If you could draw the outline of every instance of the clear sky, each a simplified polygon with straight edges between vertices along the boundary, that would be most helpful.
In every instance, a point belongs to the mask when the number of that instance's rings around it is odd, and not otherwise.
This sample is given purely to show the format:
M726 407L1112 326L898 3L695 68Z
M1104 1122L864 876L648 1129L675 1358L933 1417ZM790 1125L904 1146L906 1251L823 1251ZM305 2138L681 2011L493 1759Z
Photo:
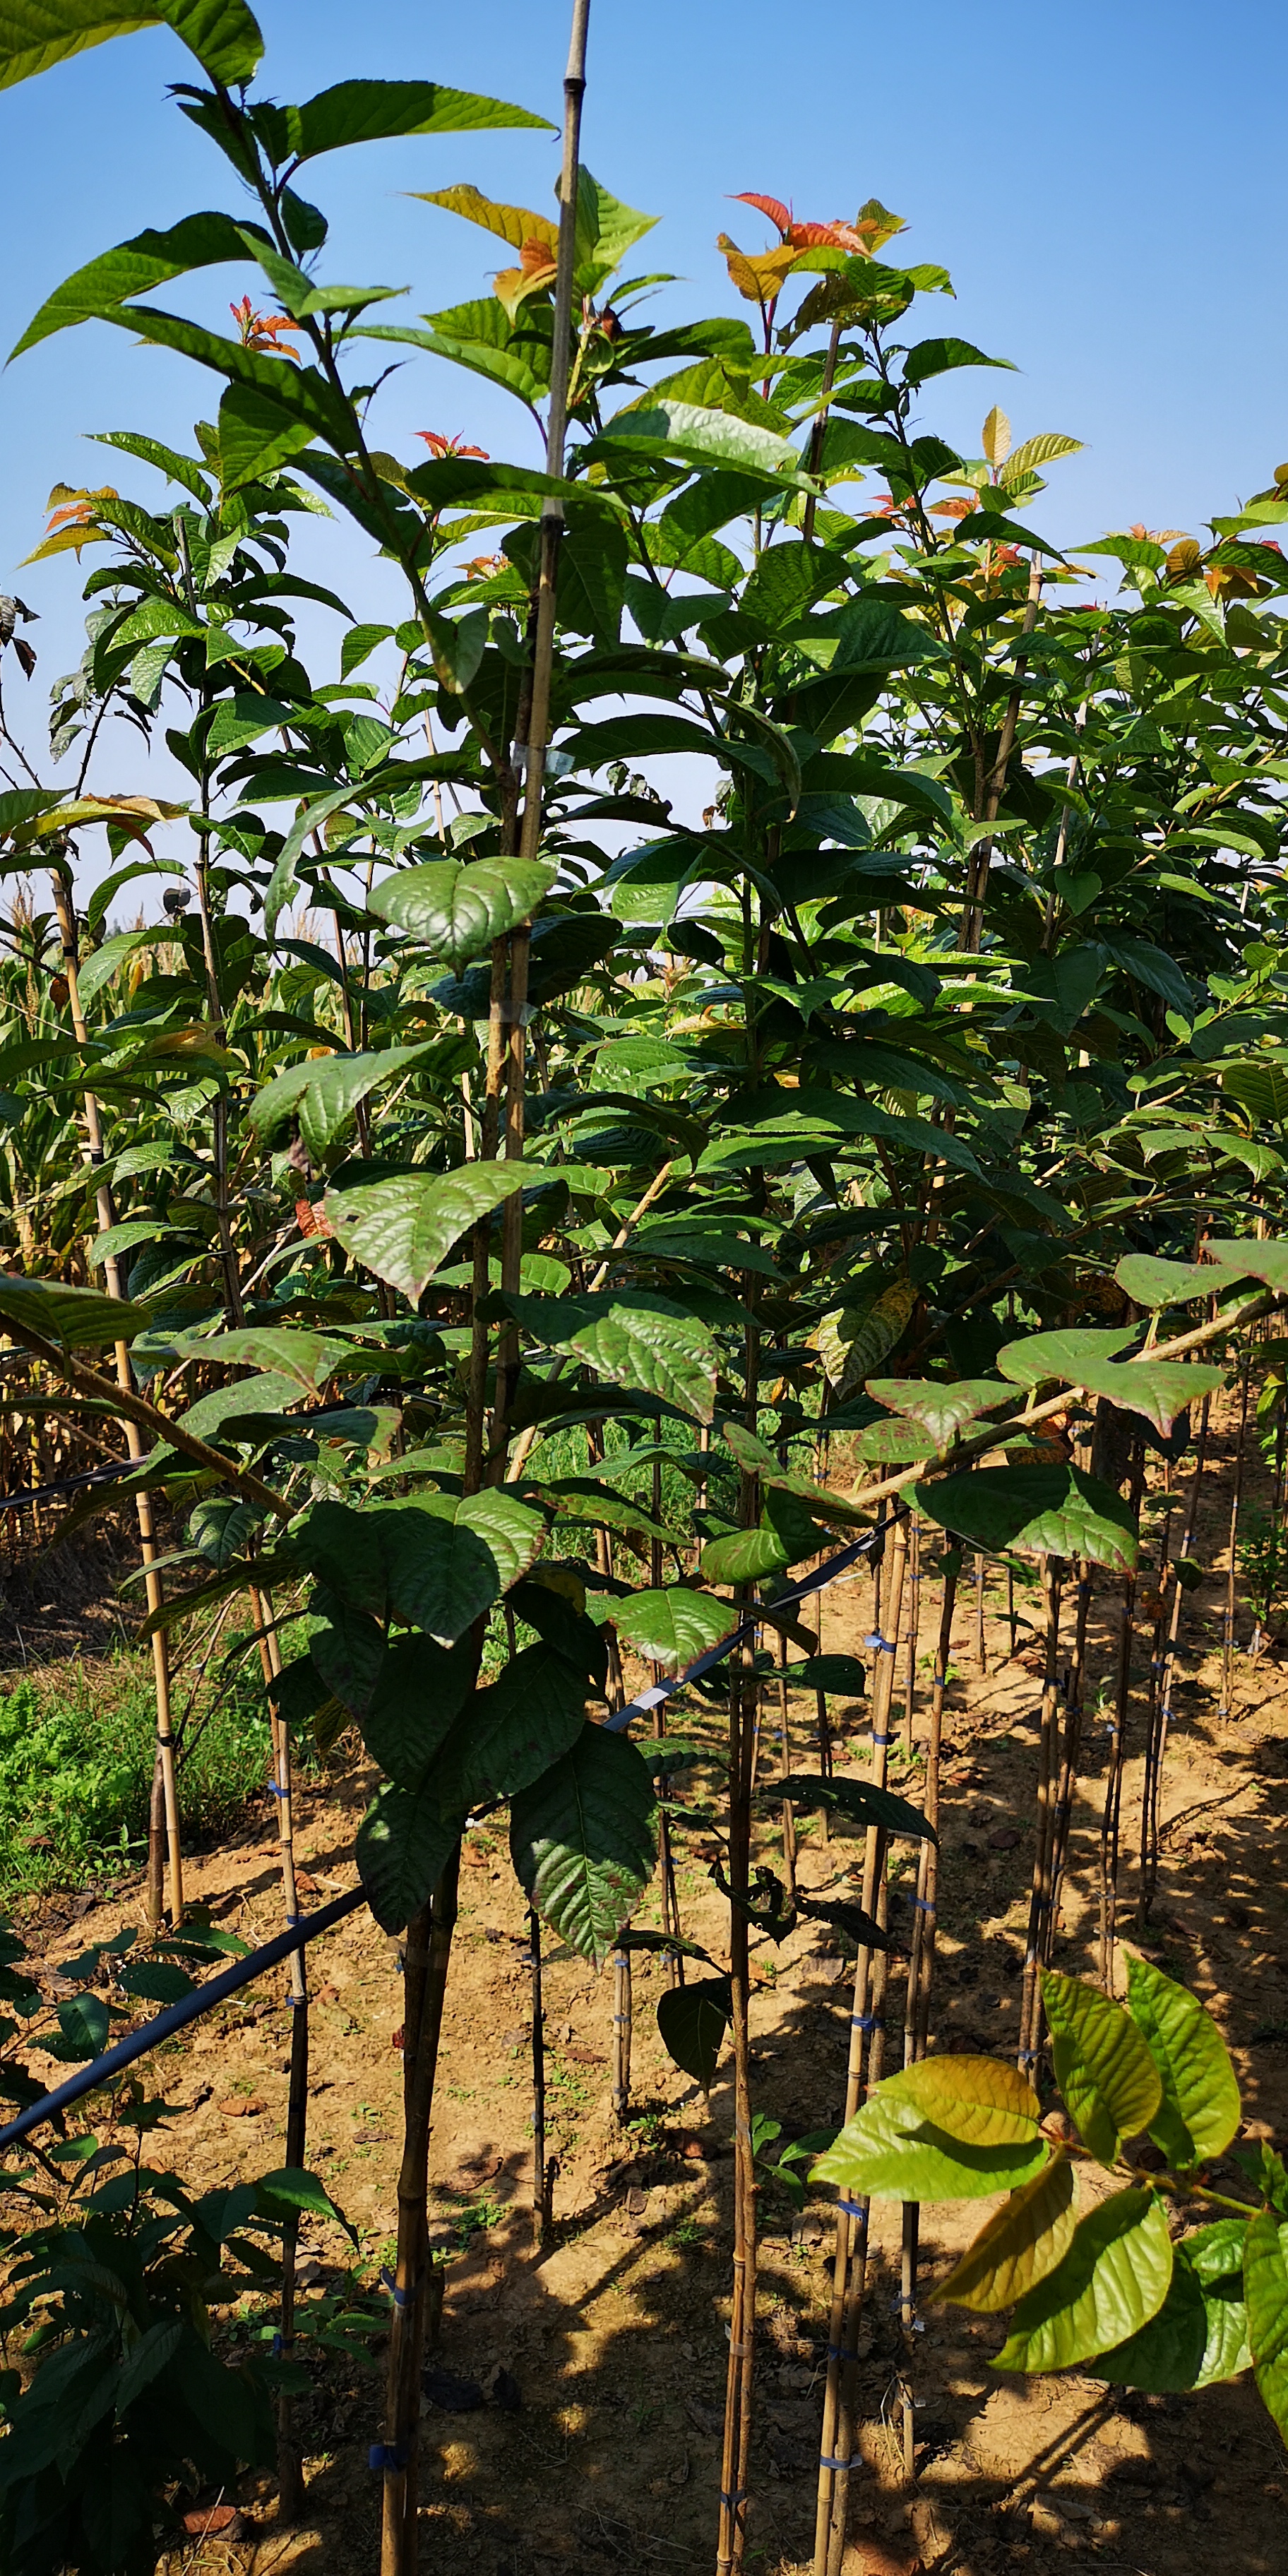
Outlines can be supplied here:
M944 262L955 278L957 305L922 305L927 330L948 326L1023 370L1015 376L962 375L928 387L925 423L976 454L982 412L1000 398L1021 437L1055 428L1084 439L1085 454L1057 467L1034 515L1062 543L1135 522L1191 529L1267 481L1288 450L1285 254L1288 170L1282 139L1288 20L1277 0L1114 0L1033 0L978 13L927 0L878 11L861 1L593 0L583 159L620 196L662 218L642 264L680 273L665 302L676 318L733 307L715 236L724 227L751 248L768 239L760 217L727 199L744 188L788 198L802 218L849 214L875 194L911 225L897 255ZM7 350L51 287L102 248L203 206L238 205L230 169L165 99L167 83L193 76L190 58L165 29L110 42L0 96L7 256L0 270L0 335ZM83 442L81 432L128 426L187 446L194 415L216 410L219 380L97 323L48 341L0 376L0 589L15 587L39 614L37 678L26 687L6 654L6 699L41 749L47 687L81 651L76 558L16 571L40 535L49 485L109 482L155 503L161 487L146 469ZM491 194L548 209L557 167L557 138L524 132L388 142L315 163L309 183L333 221L323 274L412 286L409 316L480 292L503 256L480 232L404 193L471 179ZM568 0L479 0L438 13L403 0L263 0L267 86L289 101L345 76L433 77L560 116ZM517 404L435 360L416 357L381 399L379 442L410 456L417 427L458 428L489 450L536 462L535 433ZM379 616L391 579L356 535L319 527L309 552L359 615ZM166 290L160 300L218 323L244 275L229 268ZM108 787L142 784L136 738L116 728ZM309 636L317 676L334 677L336 641L322 626Z

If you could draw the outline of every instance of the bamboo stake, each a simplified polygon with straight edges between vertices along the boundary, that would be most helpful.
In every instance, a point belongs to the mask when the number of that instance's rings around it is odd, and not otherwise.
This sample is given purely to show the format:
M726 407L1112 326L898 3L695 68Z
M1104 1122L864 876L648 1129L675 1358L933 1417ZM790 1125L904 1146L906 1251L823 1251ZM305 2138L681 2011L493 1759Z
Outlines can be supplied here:
M273 1775L267 1784L277 1806L280 1863L285 1923L289 1930L300 1922L294 1851L292 1778L289 1729L275 1702L275 1687L282 1673L280 1642L272 1603L252 1584L249 1596L266 1690L269 1697ZM305 2163L309 2061L309 1998L302 1950L295 1950L288 1964L288 1992L292 2015L290 2063L284 2161L288 2169L301 2170ZM292 2404L289 2394L282 2394L277 2407L278 2443L279 2520L288 2525L298 2519L304 2500L302 2461L292 2434ZM295 2265L299 2219L291 2213L284 2222L280 2327L282 2351L288 2358L294 2338Z
M1233 1692L1236 1613L1237 1552L1244 1473L1250 1387L1250 1355L1245 1355L1242 1377L1241 1406L1235 1473L1231 1504L1228 1547L1229 1558L1222 1626L1222 1684L1219 1717L1223 1722L1230 1718Z
M975 1557L975 1648L977 1667L981 1677L987 1677L988 1667L985 1628L985 1559L982 1552L977 1551Z
M1100 1865L1100 1939L1099 1972L1101 1987L1108 1995L1113 1992L1122 1790L1132 1672L1133 1624L1137 1577L1134 1570L1124 1575L1114 1707L1102 1823ZM1138 1531L1145 1476L1144 1433L1133 1438L1129 1476L1129 1508Z
M632 2022L632 1982L630 1952L619 1944L613 1955L614 1986L612 2080L612 2111L618 2122L624 2124L628 2115L630 2099Z
M791 1756L787 1642L786 1633L780 1630L778 1636L779 1676L778 1686L780 1729L780 1775L785 1779L791 1776ZM780 1808L785 1893L790 1907L794 1907L797 1893L795 1811L792 1801L785 1799Z
M905 2004L903 2062L905 2067L923 2058L927 2051L937 1928L937 1846L928 1837L918 1845L918 1873ZM905 2203L902 2224L900 2321L903 2335L903 2449L905 2477L910 2483L915 2474L915 2399L911 2375L915 2356L916 2300L919 2246L919 2204ZM947 1682L958 1575L951 1560L946 1572L932 1688L923 1814L933 1832L938 1829L943 1706Z
M1171 1693L1185 1591L1178 1579L1174 1587L1167 1638L1162 1658L1157 1709L1147 1746L1141 1822L1141 1914L1147 1918L1156 1892L1159 1857L1159 1805L1163 1767L1171 1716ZM1196 1447L1195 1470L1187 1503L1180 1553L1183 1559L1192 1555L1207 1454L1210 1423L1210 1396L1204 1396Z
M815 2534L814 2576L828 2576L830 2558L843 2542L850 2472L856 2338L866 2278L868 2201L838 2202ZM844 2119L850 2121L874 2078L869 2050L866 2086L864 2040L879 2027L871 1946L863 1945L858 1953L853 1994ZM871 1780L879 1788L886 1784L896 1656L879 1648L873 1684ZM898 1633L907 1555L907 1520L902 1514L895 1523L885 1595L889 1626ZM886 1836L879 1828L870 1828L866 1834L861 1902L865 1913L877 1914L879 1888L884 1892Z
M460 1847L457 1843L429 1904L413 1917L407 1936L404 2043L404 2147L398 2182L398 2234L386 2390L386 2438L374 2457L383 2473L381 2576L417 2576L418 2448L426 2300L427 2246L426 2207L429 2128L451 1945L457 1914Z
M1023 1979L1017 2064L1021 2073L1029 2074L1036 2062L1042 2015L1039 1969L1046 1954L1047 1926L1052 1906L1054 1817L1058 1775L1058 1657L1063 1561L1046 1554L1042 1560L1042 1577L1046 1614L1046 1659L1041 1718L1036 1837Z
M1075 1601L1075 1634L1073 1654L1064 1692L1064 1720L1052 1833L1051 1902L1046 1916L1043 1961L1050 1965L1058 1926L1074 1798L1079 1774L1084 1718L1088 1628L1092 1589L1090 1560L1079 1559Z
M149 1819L148 1916L154 1929L162 1921L162 1828L169 1865L172 1925L177 1929L184 1917L184 1892L173 1734L168 1637L158 1626L151 1637L156 1719L155 1767ZM63 970L75 1038L82 1049L89 1041L79 988L78 928L68 885L60 867L50 871L60 934ZM100 1232L106 1232L117 1222L113 1195L107 1179L99 1104L94 1092L84 1091L85 1160L96 1173L96 1209ZM158 1550L150 1495L137 1492L135 1503L149 1619L165 1605L162 1579L155 1569ZM118 1385L128 1395L135 1390L128 1343L115 1344L114 1359ZM116 1256L109 1255L102 1265L108 1297L123 1302L125 1293ZM138 1423L124 1415L120 1425L132 1462L146 1454Z
M541 1937L540 1919L534 1908L529 1910L532 2027L531 2050L533 2105L533 2199L534 2239L539 2250L548 2242L552 2226L553 2171L546 2158L546 2099Z

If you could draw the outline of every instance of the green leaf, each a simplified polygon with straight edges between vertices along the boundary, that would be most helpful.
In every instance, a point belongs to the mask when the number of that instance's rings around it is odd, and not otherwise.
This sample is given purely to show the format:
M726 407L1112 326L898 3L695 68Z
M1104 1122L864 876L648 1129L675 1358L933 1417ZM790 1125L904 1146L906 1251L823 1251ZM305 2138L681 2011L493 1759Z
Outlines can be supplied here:
M221 480L226 495L264 476L308 445L313 433L308 425L293 418L258 387L236 383L228 388L220 402L218 427Z
M1228 1278L1254 1278L1276 1292L1288 1291L1288 1240L1244 1241L1209 1238L1206 1247L1210 1259L1226 1272Z
M335 789L302 805L277 857L264 896L264 930L269 941L275 937L279 917L296 892L298 885L298 863L310 836L319 831L330 817L358 799L361 792L356 785L346 785Z
M1149 2131L1173 2165L1188 2165L1221 2155L1237 2133L1242 2115L1237 2079L1218 2027L1197 1997L1141 1957L1128 1955L1129 2012L1144 2034L1161 2079L1163 2099Z
M495 1682L477 1692L444 1749L440 1772L441 1792L452 1801L463 1799L467 1807L527 1790L577 1747L585 1724L586 1674L556 1647L543 1641L523 1649L505 1666Z
M1142 1357L1119 1364L1112 1355L1134 1336L1134 1326L1110 1331L1074 1330L1039 1333L1005 1345L998 1354L997 1367L1016 1383L1035 1387L1050 1377L1062 1378L1124 1409L1141 1412L1163 1435L1169 1433L1177 1416L1224 1383L1225 1369Z
M1012 1401L1009 1387L993 1379L967 1380L951 1382L867 1378L866 1392L882 1405L916 1423L929 1433L937 1448L945 1447L952 1435L982 1415L997 1409L1002 1403Z
M8 0L0 15L0 87L15 84L114 36L168 23L214 79L229 87L251 79L264 51L260 31L242 0L124 0L124 6L109 0Z
M798 462L792 442L721 409L715 410L671 398L649 401L644 409L631 406L602 430L596 443L677 457L701 465L729 465L771 477L794 470Z
M210 211L190 215L167 231L148 230L104 253L68 277L40 309L12 351L12 358L59 330L101 315L104 305L120 304L173 278L213 264L254 261L255 251L244 229L226 214ZM0 16L0 48L7 31Z
M292 1542L316 1578L349 1607L421 1629L450 1647L498 1595L497 1565L490 1549L464 1522L448 1523L424 1511L413 1501L361 1511L329 1500L314 1505ZM343 1687L318 1661L330 1686L343 1698Z
M713 2081L726 2034L733 2018L729 1978L719 1976L668 1989L659 1999L657 2007L657 2030L672 2061L707 2093Z
M1229 2217L1194 2232L1183 2240L1184 2256L1200 2282L1206 2310L1207 2332L1202 2367L1195 2385L1204 2386L1235 2377L1251 2365L1243 2275L1247 2222Z
M986 2197L1027 2183L1048 2161L1049 2150L1038 2129L1039 2103L1024 2079L1000 2060L981 2057L948 2057L923 2060L878 2084L859 2113L841 2131L833 2147L813 2169L811 2180L832 2182L855 2196L888 2196L904 2200Z
M61 2045L55 2043L50 2051L65 2061L76 2062L93 2059L102 2053L109 2036L111 2018L107 2004L97 1996L83 1994L58 2004L57 2015L61 2033Z
M379 1790L359 1827L354 1847L362 1883L373 1914L387 1933L402 1931L434 1889L461 1834L467 1809L446 1812L431 1776L415 1791L390 1783Z
M709 1582L733 1584L752 1582L785 1570L789 1563L789 1552L771 1526L759 1525L717 1538L704 1545L700 1559L702 1576Z
M919 1463L935 1457L944 1444L927 1428L906 1419L871 1423L859 1432L854 1444L855 1454L867 1464L890 1466Z
M1152 2191L1131 2189L1114 2194L1080 2221L1070 2248L1061 2263L1024 2298L1017 2309L1009 2339L993 2365L998 2369L1039 2371L1067 2368L1116 2348L1146 2325L1161 2309L1171 2282L1173 2257L1164 2208Z
M401 1788L419 1791L448 1732L473 1693L477 1658L467 1638L448 1650L427 1636L414 1635L395 1638L384 1651L366 1712L361 1721L364 1745L381 1770Z
M273 2210L303 2211L312 2215L331 2219L338 2224L356 2246L359 2241L354 2229L317 2176L303 2169L287 2167L259 2176L254 2185L258 2201Z
M827 1379L842 1399L853 1391L901 1340L915 1304L915 1293L907 1281L900 1280L884 1291L867 1310L841 1306L823 1318L814 1335Z
M557 1345L570 1351L611 1382L655 1395L704 1423L714 1419L716 1383L716 1353L710 1330L674 1303L643 1291L610 1291L603 1307L589 1308L589 1319L569 1332Z
M953 2270L930 2294L933 2301L959 2304L980 2313L993 2313L1018 2301L1063 2259L1072 2241L1076 2225L1074 2168L1067 2157L1057 2155L1033 2180L1014 2193L984 2226Z
M427 1494L415 1498L415 1508L472 1532L487 1548L493 1561L498 1589L504 1594L530 1569L545 1543L548 1528L543 1516L502 1491L488 1490L463 1499Z
M121 2421L136 2398L149 2387L173 2359L183 2332L182 2319L159 2321L148 2328L134 2345L121 2367L115 2395L116 2420Z
M1092 2375L1113 2384L1154 2392L1189 2389L1199 2384L1208 2341L1208 2311L1202 2287L1181 2243L1173 2247L1173 2271L1167 2295L1157 2314L1137 2333L1095 2360Z
M1280 2223L1274 2213L1262 2210L1249 2222L1244 2257L1244 2283L1249 2343L1257 2388L1281 2435L1288 2441L1288 2224Z
M118 1980L126 1993L164 2006L184 2000L195 1991L194 1981L182 1970L168 1961L146 1960L129 1960L118 1969Z
M811 2181L834 2183L849 2196L886 2196L905 2201L945 2200L991 2197L1027 2182L1048 2160L1047 2144L974 2147L958 2142L933 2123L920 2120L905 2107L882 2099L879 2090L840 2134L834 2146L812 2170Z
M785 1675L789 1688L810 1690L856 1699L864 1694L867 1684L866 1668L857 1657L839 1653L825 1653L808 1657L785 1667Z
M367 1712L382 1669L386 1650L385 1633L370 1614L336 1597L317 1601L315 1607L326 1609L327 1625L314 1631L309 1641L309 1658L327 1691L361 1721Z
M375 886L368 900L372 910L451 962L456 969L489 950L494 941L528 919L556 880L557 868L544 863L509 858L466 863L445 859L405 870Z
M248 1123L258 1142L266 1143L290 1117L297 1121L300 1136L312 1158L321 1162L356 1114L357 1108L380 1083L411 1070L431 1052L433 1040L421 1044L353 1055L338 1054L303 1061L281 1073L259 1090L248 1111ZM335 1198L327 1202L327 1214L334 1220Z
M914 1506L932 1520L984 1551L1088 1558L1115 1571L1129 1571L1136 1562L1138 1542L1129 1506L1114 1490L1073 1467L1012 1466L973 1470L913 1487Z
M615 1933L651 1880L656 1864L653 1785L637 1749L622 1737L585 1723L573 1748L512 1802L510 1843L515 1871L533 1907L574 1950L602 1966Z
M127 1342L151 1324L151 1315L143 1305L113 1300L95 1290L72 1288L0 1273L0 1321L27 1328L68 1351Z
M734 1618L729 1605L705 1593L678 1585L665 1591L642 1590L614 1608L613 1617L619 1636L663 1670L674 1674L728 1634Z
M522 1187L532 1168L520 1160L509 1162L477 1162L440 1177L412 1173L381 1182L328 1193L323 1207L338 1241L373 1273L417 1303L430 1278L462 1234ZM354 1058L351 1063L379 1061Z
M1114 1280L1138 1306L1154 1310L1218 1293L1228 1286L1228 1277L1213 1266L1166 1260L1150 1255L1128 1255L1119 1261L1114 1272Z
M204 1337L196 1333L181 1333L174 1336L174 1349L179 1356L226 1366L246 1366L270 1371L290 1378L303 1393L316 1394L342 1363L354 1355L354 1344L320 1334L296 1329L252 1326Z
M1041 1976L1043 2001L1052 2036L1055 2075L1068 2111L1088 2148L1107 2166L1116 2161L1122 2140L1148 2131L1163 2099L1163 2080L1144 2035L1124 2009L1097 1988L1050 1969Z
M980 366L1015 371L1013 362L993 359L965 340L953 336L926 339L908 350L904 360L903 374L905 382L918 387L934 376L959 368Z
M875 1825L894 1835L937 1842L937 1837L921 1812L906 1799L872 1782L839 1775L793 1774L779 1781L762 1784L761 1795L777 1804L786 1798L799 1807L829 1809L865 1826Z
M516 127L553 131L547 119L506 103L432 82L353 79L336 84L297 107L284 109L290 152L301 161L351 144L402 136Z

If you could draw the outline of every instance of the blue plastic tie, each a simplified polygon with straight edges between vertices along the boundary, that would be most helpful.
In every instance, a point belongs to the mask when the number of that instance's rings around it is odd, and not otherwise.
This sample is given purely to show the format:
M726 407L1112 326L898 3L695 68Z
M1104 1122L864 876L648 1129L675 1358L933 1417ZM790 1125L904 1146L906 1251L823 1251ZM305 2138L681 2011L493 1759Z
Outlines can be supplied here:
M272 2339L271 2350L273 2357L279 2357L283 2350L283 2338L280 2332L275 2332Z
M405 2291L399 2288L393 2276L387 2268L382 2267L380 2278L382 2286L386 2289L396 2308L402 2311L408 2311L413 2304L419 2285L419 2280L414 2280L409 2289Z
M872 2014L851 2014L851 2025L865 2032L870 2032L879 2026L879 2016Z
M871 1741L874 1747L887 1747L893 1739L889 1732L880 1733L874 1730L871 1737Z
M748 2490L739 2490L732 2495L722 2490L720 2494L720 2503L732 2512L741 2503L747 2499Z
M837 2207L849 2214L866 2221L869 2215L867 2207L864 2203L846 2198L838 2198Z
M897 1653L897 1641L887 1640L879 1630L875 1630L864 1637L863 1643L865 1648L871 1651L893 1655Z
M820 2454L820 2466L826 2469L848 2473L852 2465L852 2456L844 2459L829 2456Z
M407 2467L408 2449L407 2443L380 2444L369 2447L368 2464L370 2471L391 2475Z

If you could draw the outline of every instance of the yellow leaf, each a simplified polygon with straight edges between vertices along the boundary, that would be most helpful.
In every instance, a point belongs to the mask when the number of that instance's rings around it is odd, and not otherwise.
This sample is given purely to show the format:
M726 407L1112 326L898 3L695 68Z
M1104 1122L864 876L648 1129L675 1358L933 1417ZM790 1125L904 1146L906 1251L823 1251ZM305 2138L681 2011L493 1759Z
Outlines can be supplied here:
M558 244L558 226L547 218L529 210L490 200L471 184L465 183L436 192L411 192L421 201L444 207L494 234L520 251L527 241L541 241L554 254Z
M1005 2061L980 2054L926 2058L886 2079L879 2089L884 2097L911 2104L924 2118L953 2137L980 2143L1025 2142L1036 2131L1042 2108L1027 2079Z
M985 419L982 431L982 443L984 454L995 469L1000 466L1010 452L1012 438L1011 423L999 406L994 406Z
M801 255L797 247L790 244L753 258L743 253L728 235L722 234L718 236L718 245L724 253L731 282L746 299L763 306L776 298Z
M1064 2258L1076 2227L1073 2168L1066 2156L1058 2156L1033 2180L1011 2195L980 2231L948 2278L930 2293L931 2301L959 2304L980 2313L993 2313L1017 2301Z

